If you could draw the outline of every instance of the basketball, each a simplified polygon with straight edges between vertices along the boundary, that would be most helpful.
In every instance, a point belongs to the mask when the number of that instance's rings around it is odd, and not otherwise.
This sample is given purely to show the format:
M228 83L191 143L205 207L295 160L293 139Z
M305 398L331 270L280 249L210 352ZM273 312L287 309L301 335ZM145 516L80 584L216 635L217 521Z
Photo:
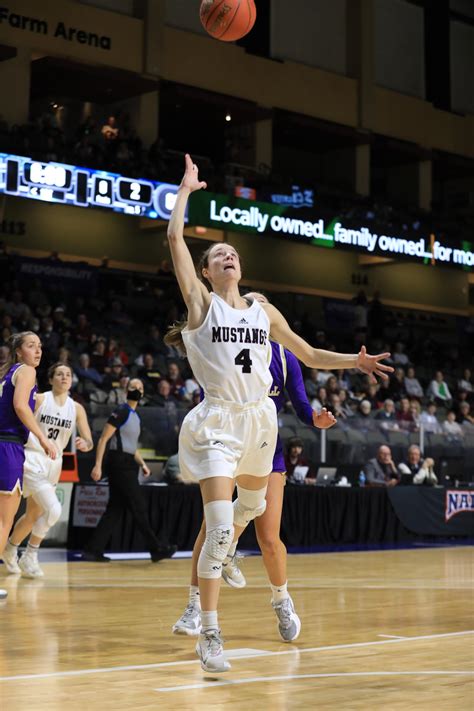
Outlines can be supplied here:
M211 36L217 39L228 42L235 41L245 36L252 28L256 19L256 9L254 0L202 0L200 8L200 17L202 25Z

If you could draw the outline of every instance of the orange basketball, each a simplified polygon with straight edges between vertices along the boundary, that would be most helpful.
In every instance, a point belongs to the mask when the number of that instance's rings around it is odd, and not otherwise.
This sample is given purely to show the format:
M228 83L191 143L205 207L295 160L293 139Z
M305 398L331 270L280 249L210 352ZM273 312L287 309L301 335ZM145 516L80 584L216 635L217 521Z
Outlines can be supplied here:
M237 40L245 36L252 28L256 19L256 9L254 0L202 0L200 8L200 17L202 25L211 36L217 39L228 42Z

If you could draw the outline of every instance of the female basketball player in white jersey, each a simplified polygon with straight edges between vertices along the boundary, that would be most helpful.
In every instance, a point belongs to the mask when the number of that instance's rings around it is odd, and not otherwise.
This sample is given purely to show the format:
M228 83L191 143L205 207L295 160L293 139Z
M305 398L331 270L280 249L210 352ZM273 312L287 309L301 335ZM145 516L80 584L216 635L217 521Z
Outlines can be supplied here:
M55 363L47 372L52 389L42 394L37 394L35 416L40 429L57 449L57 457L54 461L46 456L36 437L30 433L25 449L24 479L23 494L27 499L26 512L17 522L6 546L3 559L9 573L21 573L26 577L40 577L44 574L38 563L38 550L47 532L57 521L61 513L61 506L56 495L55 488L60 476L62 467L62 454L76 425L80 435L76 439L76 448L85 453L93 448L92 437L85 410L81 404L74 402L68 394L72 383L72 369L62 363ZM31 531L26 551L18 561L18 547Z
M368 356L363 346L359 354L347 355L314 349L290 329L285 319L275 307L254 300L250 306L240 295L238 286L241 276L239 256L231 244L215 243L203 256L201 275L212 287L211 293L197 277L191 255L184 239L184 217L188 197L192 192L207 187L199 178L197 167L186 154L186 168L168 228L168 236L175 272L188 312L188 327L182 332L191 369L205 392L205 399L186 416L181 429L179 444L180 469L199 479L206 523L206 537L198 562L202 630L196 648L203 670L216 673L229 670L230 665L225 657L218 623L217 608L222 565L234 538L239 536L249 522L265 512L265 497L277 436L277 411L268 394L272 379L269 368L271 353L269 336L292 352L309 367L324 369L358 368L375 380L374 374L383 377L393 369L379 362L390 354ZM232 504L234 478L237 482L237 500Z

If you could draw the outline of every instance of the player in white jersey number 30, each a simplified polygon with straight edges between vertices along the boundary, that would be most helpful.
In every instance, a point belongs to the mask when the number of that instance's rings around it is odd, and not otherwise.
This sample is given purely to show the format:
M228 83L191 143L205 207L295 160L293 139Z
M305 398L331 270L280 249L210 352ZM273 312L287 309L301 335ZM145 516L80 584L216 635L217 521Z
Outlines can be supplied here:
M72 369L63 363L56 363L47 371L52 390L36 396L35 417L41 430L57 449L57 458L53 460L46 456L36 437L31 432L25 448L23 494L27 499L26 512L16 523L4 552L3 559L9 573L22 575L31 578L44 576L38 561L38 550L47 532L59 519L61 512L61 506L56 495L56 486L60 476L62 467L62 455L77 424L80 436L76 438L76 448L80 451L90 451L93 446L92 437L85 410L68 395L72 382ZM31 533L26 550L18 559L18 547L26 536Z
M231 667L224 654L217 613L222 564L232 543L252 520L264 513L267 482L271 472L277 434L277 409L268 396L272 380L269 368L271 356L270 337L290 350L309 367L323 369L358 368L375 380L375 376L385 377L393 369L380 362L390 354L368 356L364 346L358 354L348 355L315 349L293 332L282 315L274 306L253 301L250 306L239 294L241 268L238 252L228 243L216 243L203 254L198 277L183 235L185 210L189 194L208 186L199 180L197 167L186 154L186 167L168 229L168 236L175 272L188 312L188 324L182 333L190 365L205 394L204 400L186 416L181 429L179 444L180 468L199 479L206 523L206 537L198 560L198 577L202 611L201 615L202 629L196 648L203 670L210 672L225 672ZM237 500L231 504L235 477L237 485Z

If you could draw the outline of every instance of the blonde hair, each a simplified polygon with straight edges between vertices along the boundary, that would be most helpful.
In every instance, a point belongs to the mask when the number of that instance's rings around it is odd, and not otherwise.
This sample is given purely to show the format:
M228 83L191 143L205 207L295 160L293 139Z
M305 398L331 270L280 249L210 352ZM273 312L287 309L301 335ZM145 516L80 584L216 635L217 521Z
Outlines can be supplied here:
M166 345L177 348L183 355L186 355L186 350L184 342L182 335L182 332L189 322L186 320L176 322L169 327L164 337L164 341Z
M22 346L27 337L32 336L37 337L37 334L32 331L25 331L10 335L6 344L9 350L9 354L6 363L0 367L0 379L3 379L11 367L18 362L17 350Z

